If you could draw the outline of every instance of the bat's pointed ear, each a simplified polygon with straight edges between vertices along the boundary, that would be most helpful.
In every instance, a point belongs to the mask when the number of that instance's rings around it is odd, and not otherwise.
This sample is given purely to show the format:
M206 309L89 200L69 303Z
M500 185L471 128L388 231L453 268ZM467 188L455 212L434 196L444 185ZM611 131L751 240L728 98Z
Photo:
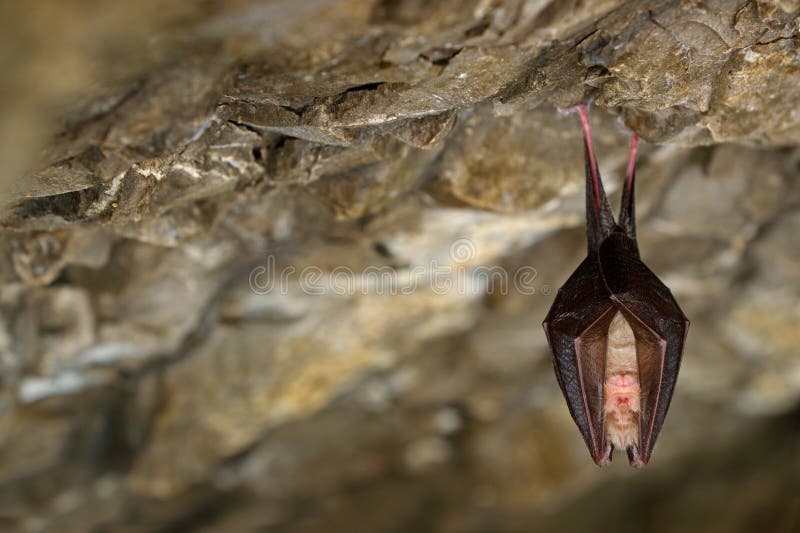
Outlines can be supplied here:
M611 208L604 190L594 150L591 128L585 104L577 104L577 109L581 119L584 143L586 183L586 205L588 246L590 252L595 252L599 249L600 245L613 230L615 224Z
M638 446L632 445L627 448L627 453L629 460L630 465L635 468L640 469L646 466L649 458L644 457L640 454Z
M605 467L611 464L612 460L613 445L611 443L607 443L605 449L600 453L593 458L596 464L601 467Z
M626 174L623 186L622 199L622 203L619 218L619 224L631 239L636 240L634 201L635 171L636 158L638 143L638 137L636 133L631 133L628 162L626 170Z

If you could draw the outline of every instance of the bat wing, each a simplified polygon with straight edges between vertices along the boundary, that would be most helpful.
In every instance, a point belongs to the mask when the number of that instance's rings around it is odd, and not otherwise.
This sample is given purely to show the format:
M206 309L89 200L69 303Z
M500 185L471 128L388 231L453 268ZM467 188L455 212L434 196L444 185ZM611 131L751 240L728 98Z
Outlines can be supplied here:
M638 457L631 457L631 463L640 466L647 463L657 436L662 426L670 403L677 378L689 322L678 305L668 288L640 261L635 242L620 231L615 231L601 246L598 253L600 266L607 289L615 306L625 317L634 333L641 391L641 404Z
M602 278L599 264L594 254L590 254L580 265L559 291L543 325L552 353L557 380L566 399L570 412L584 439L595 461L599 464L605 464L609 461L608 447L603 417L603 395L607 331L616 311Z
M605 240L596 254L589 254L560 290L543 324L551 348L556 375L570 411L595 461L601 465L609 463L611 447L606 434L603 407L607 343L609 326L617 311L622 313L634 333L640 385L639 446L628 450L631 465L642 466L647 463L667 412L677 378L688 322L669 290L640 260L636 243L620 229L616 230Z

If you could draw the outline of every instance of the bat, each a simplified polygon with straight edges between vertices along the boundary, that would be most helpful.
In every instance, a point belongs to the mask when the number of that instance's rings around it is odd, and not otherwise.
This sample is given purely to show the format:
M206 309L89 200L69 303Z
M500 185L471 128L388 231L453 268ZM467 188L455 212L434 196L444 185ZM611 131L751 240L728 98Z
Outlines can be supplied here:
M586 184L586 218L588 255L559 290L543 325L552 353L556 377L565 398L571 415L579 429L596 464L606 467L611 461L614 448L626 449L631 467L640 468L648 463L656 439L663 424L674 391L689 323L670 291L640 259L636 236L634 205L635 166L638 137L632 133L618 223L614 218L599 173L586 106L581 103L578 107L583 132Z

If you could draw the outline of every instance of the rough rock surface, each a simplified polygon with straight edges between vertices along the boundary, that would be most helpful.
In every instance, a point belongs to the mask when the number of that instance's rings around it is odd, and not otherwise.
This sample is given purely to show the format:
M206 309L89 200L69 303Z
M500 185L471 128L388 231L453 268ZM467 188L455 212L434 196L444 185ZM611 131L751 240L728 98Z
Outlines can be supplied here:
M191 7L167 7L154 0L127 6L53 0L3 8L3 76L0 271L0 521L2 531L446 531L564 531L587 527L616 530L793 531L800 526L800 357L800 5L792 0L757 1L339 0L198 2ZM578 120L556 110L591 98L601 167L609 191L615 192L627 149L618 118L643 137L637 188L642 255L675 294L692 323L676 395L649 469L633 475L621 461L601 472L593 466L556 386L541 323L556 290L583 257L583 167Z

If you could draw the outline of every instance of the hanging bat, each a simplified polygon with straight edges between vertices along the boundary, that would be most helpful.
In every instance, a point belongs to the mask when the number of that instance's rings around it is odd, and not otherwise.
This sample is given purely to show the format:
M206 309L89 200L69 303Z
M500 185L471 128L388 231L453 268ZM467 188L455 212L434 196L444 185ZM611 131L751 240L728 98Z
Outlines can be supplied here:
M640 260L635 230L634 199L635 164L638 137L632 133L619 220L615 221L599 175L586 106L580 104L578 109L582 124L586 170L586 212L588 255L559 291L543 325L552 352L556 376L572 415L596 464L603 466L610 464L614 447L626 449L631 466L640 468L648 463L655 441L664 421L675 386L689 323L668 289Z

